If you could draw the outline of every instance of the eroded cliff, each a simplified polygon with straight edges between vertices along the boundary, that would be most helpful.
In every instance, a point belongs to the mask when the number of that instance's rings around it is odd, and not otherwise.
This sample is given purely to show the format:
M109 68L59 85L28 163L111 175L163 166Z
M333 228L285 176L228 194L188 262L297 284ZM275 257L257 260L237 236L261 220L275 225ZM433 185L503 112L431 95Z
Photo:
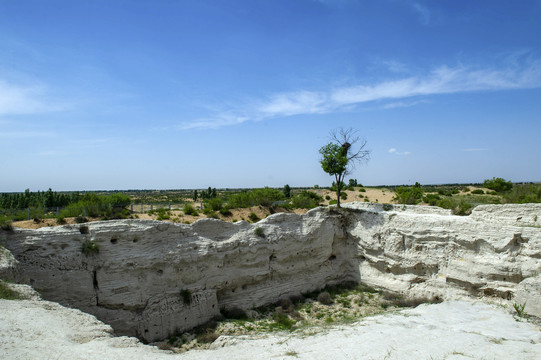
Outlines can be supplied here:
M371 205L356 203L343 209L317 208L304 215L275 214L255 224L240 222L232 224L212 219L201 220L191 225L135 220L122 220L31 230L16 229L12 234L2 233L2 241L15 257L3 268L16 280L26 280L47 299L91 313L112 326L118 334L133 335L147 341L163 339L176 330L183 330L199 325L218 315L221 308L250 308L274 302L281 298L319 289L329 284L351 281L362 282L407 294L436 294L446 298L465 296L493 296L509 302L526 303L526 312L541 316L541 204L480 206L468 217L453 216L446 210L428 207ZM81 249L85 243L99 244L99 252L84 254Z

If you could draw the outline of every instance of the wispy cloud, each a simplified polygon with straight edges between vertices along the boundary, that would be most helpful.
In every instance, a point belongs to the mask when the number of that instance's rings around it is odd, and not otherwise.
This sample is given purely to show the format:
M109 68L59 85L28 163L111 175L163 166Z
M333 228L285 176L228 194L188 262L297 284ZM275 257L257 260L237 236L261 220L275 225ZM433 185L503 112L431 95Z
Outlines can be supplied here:
M390 148L388 151L389 153L401 156L404 155L409 155L412 153L408 151L404 152L400 152L396 150L398 149L394 148Z
M418 3L414 3L413 2L412 7L417 14L419 18L419 20L423 25L427 25L430 23L431 19L431 14L430 10L426 7Z
M203 119L198 119L181 125L181 129L198 128L215 128L242 123L246 121L257 121L271 118L307 114L320 114L348 110L360 105L371 102L395 102L380 104L384 108L391 108L401 106L411 106L426 101L426 99L411 101L395 101L416 97L423 97L436 95L480 91L493 91L536 88L541 87L541 61L537 60L522 61L522 66L511 66L499 68L477 68L460 65L455 67L441 66L423 74L371 83L362 83L352 86L331 89L324 91L314 91L304 90L274 94L263 100L247 101L239 106Z
M46 97L46 88L41 85L29 85L27 86L15 84L0 79L0 116L5 115L27 114L31 114L54 111L62 110L63 106L44 100Z
M486 151L490 150L487 148L466 148L468 149L463 149L463 151L468 152L473 152Z

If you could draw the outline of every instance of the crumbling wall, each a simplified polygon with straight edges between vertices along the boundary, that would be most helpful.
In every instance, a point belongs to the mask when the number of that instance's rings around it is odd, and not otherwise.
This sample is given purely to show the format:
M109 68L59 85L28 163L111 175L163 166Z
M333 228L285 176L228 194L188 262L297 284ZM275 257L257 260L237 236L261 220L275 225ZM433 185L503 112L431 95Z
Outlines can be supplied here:
M541 316L541 230L537 216L541 219L541 204L507 206L491 205L477 208L470 217L452 216L448 210L418 206L388 206L351 203L345 208L316 208L303 215L277 213L255 224L245 222L229 223L213 219L202 219L191 225L144 220L122 220L63 226L33 230L16 229L13 233L0 233L2 242L15 258L10 260L13 268L47 299L91 313L112 326L118 334L133 335L147 341L162 340L175 331L195 327L218 315L221 308L251 308L271 303L281 298L319 289L329 284L354 281L408 294L438 295L448 299L463 296L494 296L509 302L526 303L526 312ZM99 244L99 253L82 253L83 243Z

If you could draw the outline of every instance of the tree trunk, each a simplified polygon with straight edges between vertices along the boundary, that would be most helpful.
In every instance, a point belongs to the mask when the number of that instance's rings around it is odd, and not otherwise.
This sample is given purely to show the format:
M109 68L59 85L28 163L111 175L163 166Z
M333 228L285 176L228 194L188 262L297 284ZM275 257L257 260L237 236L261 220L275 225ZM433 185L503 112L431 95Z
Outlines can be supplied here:
M340 208L341 206L340 202L341 198L341 182L340 178L342 178L338 175L334 178L336 178L336 183L337 191L336 189L337 195L337 208Z

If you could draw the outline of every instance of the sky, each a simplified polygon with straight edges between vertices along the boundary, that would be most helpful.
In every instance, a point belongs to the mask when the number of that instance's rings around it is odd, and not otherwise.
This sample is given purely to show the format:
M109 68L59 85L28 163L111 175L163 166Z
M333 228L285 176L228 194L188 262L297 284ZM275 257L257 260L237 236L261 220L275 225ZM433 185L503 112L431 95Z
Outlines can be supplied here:
M339 128L353 128L371 151L370 160L356 165L349 176L364 185L475 183L497 176L515 182L541 180L541 1L459 0L424 1L388 0L109 0L0 0L0 193L51 189L58 191L89 190L225 188L330 186L332 178L321 170L319 149L330 141L329 132Z

